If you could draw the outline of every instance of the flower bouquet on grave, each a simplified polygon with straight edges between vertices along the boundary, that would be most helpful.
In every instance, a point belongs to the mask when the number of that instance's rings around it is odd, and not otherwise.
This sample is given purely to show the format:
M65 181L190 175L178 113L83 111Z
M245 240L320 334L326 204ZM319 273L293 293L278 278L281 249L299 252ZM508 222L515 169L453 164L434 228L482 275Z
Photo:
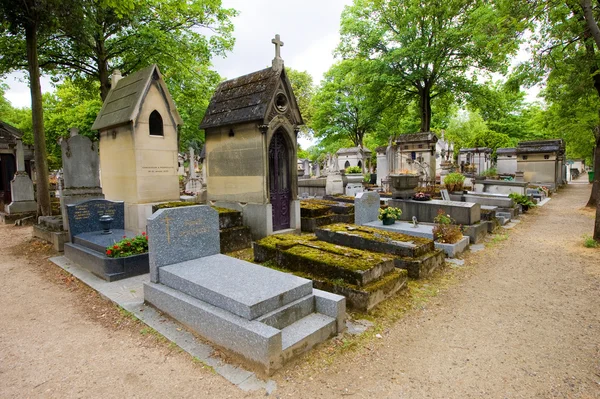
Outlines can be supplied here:
M431 199L431 195L422 192L418 192L413 196L413 200L418 201L430 201Z
M383 225L390 225L394 224L397 219L399 219L402 214L402 210L400 208L388 207L387 208L379 210L379 214L378 218L382 221Z
M127 236L123 236L123 239L113 245L106 248L105 252L107 257L115 258L119 258L142 254L148 252L148 235L144 232L142 234L132 238L127 238Z

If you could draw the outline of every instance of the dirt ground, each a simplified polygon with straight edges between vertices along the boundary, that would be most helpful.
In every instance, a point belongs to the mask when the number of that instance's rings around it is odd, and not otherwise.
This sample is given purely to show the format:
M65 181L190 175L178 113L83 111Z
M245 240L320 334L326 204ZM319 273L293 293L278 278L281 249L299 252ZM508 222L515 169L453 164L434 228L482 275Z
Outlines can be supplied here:
M591 233L594 213L583 209L590 189L589 185L572 185L557 194L546 206L522 217L524 221L505 235L497 235L483 251L466 256L466 266L443 271L454 276L451 284L381 331L381 339L373 336L350 350L336 350L332 356L320 356L332 348L332 344L319 348L275 375L278 386L275 397L480 398L600 398L600 249L583 248L583 235ZM0 397L259 397L265 393L246 394L159 337L145 333L144 326L122 314L112 305L44 260L52 254L45 245L30 240L30 228L0 227Z

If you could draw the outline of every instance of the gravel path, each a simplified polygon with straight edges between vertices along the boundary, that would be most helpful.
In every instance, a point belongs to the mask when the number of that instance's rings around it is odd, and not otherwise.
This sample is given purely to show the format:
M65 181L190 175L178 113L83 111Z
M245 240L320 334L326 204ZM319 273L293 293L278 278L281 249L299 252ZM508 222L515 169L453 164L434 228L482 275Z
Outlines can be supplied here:
M319 366L301 361L275 376L278 384L276 397L480 398L600 398L600 251L582 247L582 236L592 230L593 213L582 209L589 194L590 185L572 185L560 192L544 207L536 211L510 232L507 239L469 256L457 282L422 308L414 311L360 349L340 354L332 364ZM0 232L0 285L0 397L239 397L259 395L244 393L145 330L139 323L119 314L111 304L63 274L44 259L52 254L38 242L28 243L31 228L1 227Z

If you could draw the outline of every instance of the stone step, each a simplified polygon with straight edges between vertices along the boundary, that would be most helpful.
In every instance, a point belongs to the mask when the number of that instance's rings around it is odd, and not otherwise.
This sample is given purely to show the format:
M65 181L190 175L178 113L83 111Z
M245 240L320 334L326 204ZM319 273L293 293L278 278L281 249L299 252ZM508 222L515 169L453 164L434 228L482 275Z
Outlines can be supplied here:
M282 329L315 312L315 297L311 294L264 315L255 320L275 328Z
M284 360L309 350L316 345L326 340L336 333L336 320L331 317L316 313L314 313L305 317L281 330L282 336L282 347Z
M249 320L253 320L308 295L312 294L312 281L295 276L279 272L268 268L219 254L167 266L161 267L159 271L159 280L162 284Z

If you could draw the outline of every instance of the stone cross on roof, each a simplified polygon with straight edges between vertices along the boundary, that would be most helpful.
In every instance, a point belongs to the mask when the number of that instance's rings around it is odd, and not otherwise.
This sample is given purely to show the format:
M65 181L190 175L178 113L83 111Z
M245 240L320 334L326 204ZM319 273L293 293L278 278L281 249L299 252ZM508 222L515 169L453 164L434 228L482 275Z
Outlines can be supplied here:
M280 51L281 47L285 44L280 40L280 35L276 34L274 39L272 39L272 42L275 46L275 58L274 58L272 63L273 69L278 70L282 69L283 65L283 61L281 57Z

